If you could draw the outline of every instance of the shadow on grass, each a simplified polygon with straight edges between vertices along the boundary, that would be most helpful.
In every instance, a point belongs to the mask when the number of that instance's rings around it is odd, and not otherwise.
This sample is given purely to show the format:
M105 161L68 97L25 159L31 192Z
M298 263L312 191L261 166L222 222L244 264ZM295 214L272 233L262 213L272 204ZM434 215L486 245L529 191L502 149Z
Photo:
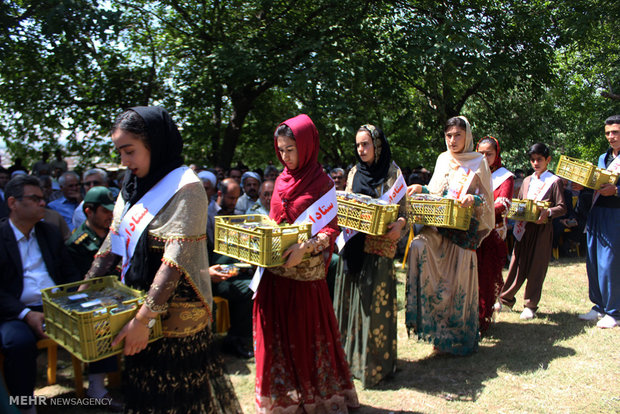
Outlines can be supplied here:
M424 411L412 411L383 409L365 405L362 404L359 409L351 410L351 413L358 414L422 414Z
M574 355L574 349L556 345L556 343L573 337L583 332L586 324L582 323L571 313L540 314L534 323L522 322L500 322L493 325L488 335L481 343L477 353L465 357L432 355L415 361L405 360L398 360L398 370L392 379L379 384L373 389L382 390L396 390L404 388L440 396L447 400L476 401L484 388L484 383L498 375L498 370L507 371L517 375L547 368L552 360Z

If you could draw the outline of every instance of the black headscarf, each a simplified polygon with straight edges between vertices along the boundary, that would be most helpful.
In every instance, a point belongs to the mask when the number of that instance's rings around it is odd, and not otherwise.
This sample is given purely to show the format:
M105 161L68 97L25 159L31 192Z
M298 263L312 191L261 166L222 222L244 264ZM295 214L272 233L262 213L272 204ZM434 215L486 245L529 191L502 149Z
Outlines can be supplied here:
M170 172L183 164L182 151L182 139L176 125L172 120L166 110L160 107L133 107L129 110L135 111L145 122L147 139L150 149L150 168L148 174L141 179L132 174L126 174L121 191L124 200L132 206L158 182Z
M356 166L357 170L352 185L352 191L355 193L364 194L376 198L381 195L376 193L376 188L384 183L387 178L391 162L391 153L389 145L385 136L382 130L372 125L367 124L360 127L359 131L365 131L370 134L374 148L375 158L373 162L369 164L362 161L356 149L355 152L357 162Z
M375 155L374 160L370 165L362 161L356 149L355 152L357 162L356 166L357 170L352 183L352 192L368 195L376 199L382 195L377 193L376 188L386 181L391 163L391 153L389 145L385 136L382 130L370 124L367 124L360 127L358 131L365 131L369 133L372 139ZM351 238L347 243L342 254L346 266L349 271L356 274L360 272L363 262L359 257L360 252L363 251L365 240L365 234L360 232Z
M133 205L141 199L149 190L169 173L175 169L183 165L182 150L182 139L177 127L170 117L166 110L160 107L134 107L129 109L134 111L144 120L147 140L150 150L150 165L148 174L144 178L139 178L132 173L126 174L121 191L122 197L129 206ZM130 265L125 276L126 284L144 290L148 290L161 263L161 252L148 253L147 240L148 232L144 231L137 243Z

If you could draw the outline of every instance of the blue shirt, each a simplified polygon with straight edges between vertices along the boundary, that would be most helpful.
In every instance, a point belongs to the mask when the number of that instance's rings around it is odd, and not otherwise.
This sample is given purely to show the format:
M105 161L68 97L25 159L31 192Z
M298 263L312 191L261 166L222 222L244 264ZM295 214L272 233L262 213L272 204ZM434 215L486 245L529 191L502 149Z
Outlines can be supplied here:
M58 212L63 218L72 232L75 228L72 222L73 214L75 210L79 203L72 202L67 199L63 196L49 203L48 207Z

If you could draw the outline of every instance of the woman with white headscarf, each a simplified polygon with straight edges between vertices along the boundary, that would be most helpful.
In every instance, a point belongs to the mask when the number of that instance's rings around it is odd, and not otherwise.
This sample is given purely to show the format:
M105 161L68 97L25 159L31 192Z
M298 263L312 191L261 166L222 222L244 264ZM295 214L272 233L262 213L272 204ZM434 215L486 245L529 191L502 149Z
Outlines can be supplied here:
M431 342L438 353L464 355L477 351L479 337L477 262L476 249L494 227L493 196L491 174L484 156L474 151L470 124L465 117L460 116L448 119L444 131L447 151L439 155L429 186L413 185L408 188L408 194L425 193L457 199L462 206L474 208L469 230L464 231L426 226L412 242L407 260L409 265L406 290L406 323L409 333L415 332L419 338Z

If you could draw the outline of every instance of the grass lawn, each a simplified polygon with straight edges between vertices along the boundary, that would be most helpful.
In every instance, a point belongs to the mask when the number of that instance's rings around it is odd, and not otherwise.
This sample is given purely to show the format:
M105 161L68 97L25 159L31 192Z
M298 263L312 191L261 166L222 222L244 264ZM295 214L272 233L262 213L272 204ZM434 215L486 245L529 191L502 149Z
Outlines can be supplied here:
M602 330L591 323L580 321L576 314L588 311L591 305L588 299L584 259L562 259L550 265L537 319L525 322L518 319L523 304L519 295L514 313L500 313L488 336L481 341L479 351L474 355L466 357L432 356L432 346L407 337L404 322L404 274L399 272L399 308L398 369L395 377L372 389L365 390L355 381L362 408L353 412L360 414L380 413L620 413L620 328ZM239 399L246 414L254 412L254 363L226 357L226 362ZM44 386L44 357L40 369L40 387L35 394L50 396L72 396L70 360L66 356L58 363L65 367L59 374L59 385ZM39 413L83 413L84 407L39 407ZM104 414L108 411L92 409L88 412ZM112 390L118 396L119 390Z

